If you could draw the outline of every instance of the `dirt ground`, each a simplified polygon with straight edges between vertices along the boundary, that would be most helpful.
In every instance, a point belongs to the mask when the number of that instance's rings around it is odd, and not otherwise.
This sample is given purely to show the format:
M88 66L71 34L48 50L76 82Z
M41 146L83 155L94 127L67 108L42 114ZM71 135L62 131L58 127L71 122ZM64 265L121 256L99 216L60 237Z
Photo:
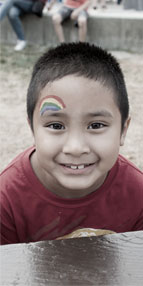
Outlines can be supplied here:
M2 46L1 51L0 86L1 84L0 93L0 120L1 124L0 133L0 155L1 159L0 170L1 172L13 158L22 151L33 143L33 138L29 127L27 123L26 106L26 93L30 78L33 65L36 60L43 52L44 48L36 50L26 48L26 50L22 53L13 53L13 47L6 47ZM121 148L121 153L124 155L134 163L143 171L143 157L142 153L143 145L143 127L142 123L143 113L143 55L133 54L125 52L114 52L113 53L117 58L120 63L124 73L130 102L130 111L132 119L124 147Z

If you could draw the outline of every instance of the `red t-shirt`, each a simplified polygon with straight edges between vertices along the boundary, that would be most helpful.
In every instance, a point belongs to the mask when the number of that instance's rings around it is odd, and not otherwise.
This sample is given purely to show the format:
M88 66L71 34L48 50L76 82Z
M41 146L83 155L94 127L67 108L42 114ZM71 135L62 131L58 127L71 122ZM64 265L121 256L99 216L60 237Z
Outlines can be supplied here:
M1 193L0 197L1 203L1 244L24 242L33 242L37 241L57 238L71 232L75 229L87 227L98 229L105 229L112 230L116 232L126 232L130 231L143 230L143 173L122 156L119 155L118 160L111 170L104 184L96 191L82 198L74 199L66 199L58 197L52 193L43 186L35 175L32 169L29 158L31 154L35 149L32 147L22 153L12 161L12 163L1 173Z
M86 0L65 0L64 3L64 5L72 8L77 8L84 4L84 3L88 1Z

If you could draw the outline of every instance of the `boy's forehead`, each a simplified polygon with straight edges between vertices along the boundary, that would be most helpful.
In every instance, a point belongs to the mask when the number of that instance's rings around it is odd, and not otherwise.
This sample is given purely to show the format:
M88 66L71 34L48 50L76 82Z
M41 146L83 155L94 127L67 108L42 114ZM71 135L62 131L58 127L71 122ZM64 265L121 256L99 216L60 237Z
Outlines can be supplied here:
M110 80L107 80L101 77L99 78L90 78L82 75L74 74L68 74L70 75L66 75L60 78L56 78L55 80L47 82L43 89L41 90L49 89L53 89L57 87L62 89L63 88L67 89L67 90L67 92L72 91L70 92L74 92L74 88L79 85L80 85L80 89L87 87L90 88L92 85L96 89L100 87L101 87L104 89L106 89L111 90L115 92L113 83L110 82ZM66 88L70 88L68 89Z
M114 99L115 104L117 104L117 96L113 87L114 86L109 85L98 80L92 79L90 79L86 77L74 75L69 75L55 80L47 83L43 89L41 90L40 95L37 102L38 106L41 107L41 104L51 104L59 106L60 110L68 106L67 105L74 102L75 106L76 104L79 100L82 106L84 102L88 105L91 104L90 99L95 102L97 98L102 96L102 98L111 97L113 101Z
M83 96L83 92L79 92L79 94L75 94L72 89L73 96L67 95L68 91L66 92L66 96L61 96L63 95L59 93L57 89L53 94L53 89L51 93L51 87L47 92L42 93L42 96L37 104L38 110L37 110L40 116L49 117L69 118L74 117L78 120L85 120L89 118L102 117L107 118L111 120L115 117L115 113L120 113L117 105L113 98L113 93L112 93L108 90L107 92L112 94L111 95L111 96L100 94L94 94L94 91L91 92L91 96ZM106 92L103 88L103 93L106 93Z

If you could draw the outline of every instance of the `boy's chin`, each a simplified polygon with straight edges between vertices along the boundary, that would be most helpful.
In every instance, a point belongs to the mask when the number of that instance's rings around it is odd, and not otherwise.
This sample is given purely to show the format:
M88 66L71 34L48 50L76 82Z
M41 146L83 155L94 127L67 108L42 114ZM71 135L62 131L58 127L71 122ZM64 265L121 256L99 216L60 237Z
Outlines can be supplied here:
M93 190L92 186L86 186L82 184L73 184L75 185L68 184L70 185L66 184L62 185L64 184L61 185L62 189L62 196L66 198L80 198L85 196L93 192Z
M65 193L66 196L68 193L76 197L80 197L85 196L95 191L103 184L106 177L103 176L103 177L98 178L95 182L95 178L92 177L88 178L89 177L83 178L76 178L68 179L70 178L64 179L66 178L61 179L61 177L58 181L58 183L61 188Z

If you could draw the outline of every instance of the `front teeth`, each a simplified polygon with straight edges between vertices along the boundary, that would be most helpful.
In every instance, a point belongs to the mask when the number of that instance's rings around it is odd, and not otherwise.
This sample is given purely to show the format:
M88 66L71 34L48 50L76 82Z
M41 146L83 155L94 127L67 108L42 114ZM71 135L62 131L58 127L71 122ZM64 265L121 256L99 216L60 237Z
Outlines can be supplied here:
M71 165L73 166L66 166L74 170L79 169L84 169L85 167L85 165L81 165L77 166Z
M77 166L67 166L70 167L71 169L75 169L74 170L78 168Z
M79 164L78 169L82 169L86 166L83 165L80 165Z

